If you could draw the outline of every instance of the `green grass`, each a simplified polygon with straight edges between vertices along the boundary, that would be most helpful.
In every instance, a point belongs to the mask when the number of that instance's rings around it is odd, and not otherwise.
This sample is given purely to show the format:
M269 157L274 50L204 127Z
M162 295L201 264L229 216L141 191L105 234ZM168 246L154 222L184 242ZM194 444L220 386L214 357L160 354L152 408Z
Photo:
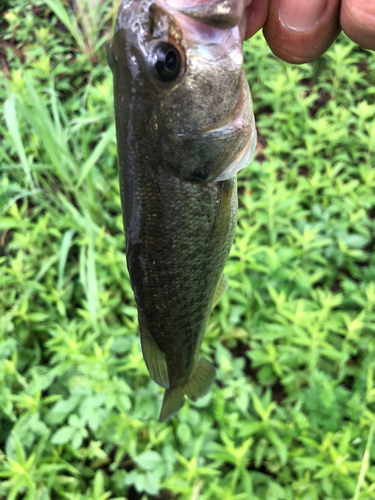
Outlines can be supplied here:
M0 96L0 188L0 499L42 500L171 499L232 500L375 500L375 265L374 242L375 190L375 57L342 37L319 61L299 67L287 65L272 56L260 34L245 45L245 65L252 93L260 138L257 159L239 175L239 220L235 242L225 269L230 288L213 312L203 347L204 354L215 362L219 374L210 394L195 404L189 403L166 424L157 424L163 390L150 380L140 349L136 310L126 266L118 182L111 74L105 63L105 47L113 18L113 5L106 1L99 14L90 12L76 21L58 0L15 0L6 7L2 29Z

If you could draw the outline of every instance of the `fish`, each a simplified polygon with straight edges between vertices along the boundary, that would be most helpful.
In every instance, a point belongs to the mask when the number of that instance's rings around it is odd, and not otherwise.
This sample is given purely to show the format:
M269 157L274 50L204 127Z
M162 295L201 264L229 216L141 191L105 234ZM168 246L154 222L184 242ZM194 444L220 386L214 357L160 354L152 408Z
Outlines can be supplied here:
M127 265L137 307L142 353L150 375L155 382L165 389L159 423L175 414L184 404L186 396L194 401L208 393L215 376L214 365L199 354L212 309L228 286L222 272L233 241L237 219L237 196L236 173L250 163L256 144L256 132L251 96L243 66L242 46L245 27L242 18L249 1L123 0L108 55L108 62L113 74L114 102L121 201L125 233Z

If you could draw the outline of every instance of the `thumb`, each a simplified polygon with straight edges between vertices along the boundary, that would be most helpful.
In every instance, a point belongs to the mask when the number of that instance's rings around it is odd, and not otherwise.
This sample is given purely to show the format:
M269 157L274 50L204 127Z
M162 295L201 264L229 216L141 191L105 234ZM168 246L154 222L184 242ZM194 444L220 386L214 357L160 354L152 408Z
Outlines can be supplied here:
M340 0L270 0L268 17L264 29L264 35L271 49L275 55L287 62L299 64L316 59L326 51L336 38L340 31L339 16Z

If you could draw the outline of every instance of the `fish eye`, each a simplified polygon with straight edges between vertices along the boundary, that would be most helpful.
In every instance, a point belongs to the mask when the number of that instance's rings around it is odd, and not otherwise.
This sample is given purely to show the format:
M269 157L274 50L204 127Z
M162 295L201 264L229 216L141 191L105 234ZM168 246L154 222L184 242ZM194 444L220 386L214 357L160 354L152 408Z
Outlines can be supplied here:
M170 82L176 79L179 75L181 67L181 56L177 48L173 45L169 43L163 42L155 48L156 61L154 65L158 78L163 82Z

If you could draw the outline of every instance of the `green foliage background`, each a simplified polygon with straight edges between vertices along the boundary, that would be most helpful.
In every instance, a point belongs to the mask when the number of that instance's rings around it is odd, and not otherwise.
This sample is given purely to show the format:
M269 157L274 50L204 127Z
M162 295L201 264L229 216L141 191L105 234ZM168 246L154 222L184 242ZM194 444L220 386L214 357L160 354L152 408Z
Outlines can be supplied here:
M71 500L140 499L369 500L375 498L375 309L374 217L375 213L375 55L352 44L343 35L319 61L296 68L273 58L260 34L244 45L245 65L252 93L259 134L257 159L239 175L239 220L235 241L225 270L230 288L213 312L203 347L204 355L213 360L218 370L217 382L208 396L194 404L188 402L177 415L163 425L156 422L163 392L148 376L140 349L136 310L126 265L118 183L111 75L104 58L118 7L108 0L94 10L86 0L79 0L75 18L63 0L15 0L2 7L0 50L0 117L0 499L67 499Z

